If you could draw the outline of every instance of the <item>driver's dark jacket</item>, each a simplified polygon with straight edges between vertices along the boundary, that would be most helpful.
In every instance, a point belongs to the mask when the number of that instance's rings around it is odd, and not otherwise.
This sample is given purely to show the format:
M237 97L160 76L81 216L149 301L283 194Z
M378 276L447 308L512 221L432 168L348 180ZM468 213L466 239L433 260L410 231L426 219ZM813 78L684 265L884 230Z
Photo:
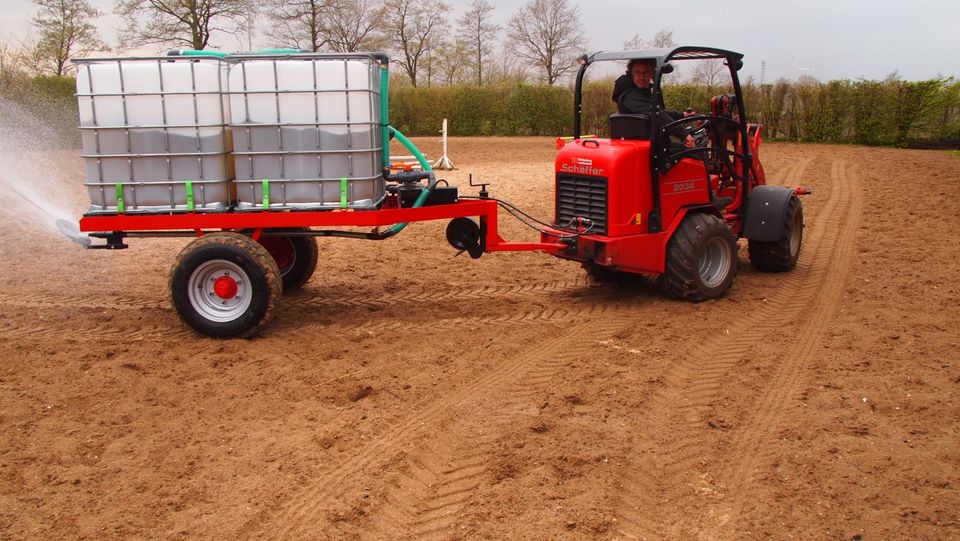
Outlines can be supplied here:
M618 114L635 114L652 115L654 108L654 102L651 89L641 88L635 85L630 74L623 74L615 81L612 99L617 103ZM662 109L658 115L657 122L658 126L667 124L673 121L683 118L683 113ZM687 131L680 125L671 130L671 134L682 139L686 137Z

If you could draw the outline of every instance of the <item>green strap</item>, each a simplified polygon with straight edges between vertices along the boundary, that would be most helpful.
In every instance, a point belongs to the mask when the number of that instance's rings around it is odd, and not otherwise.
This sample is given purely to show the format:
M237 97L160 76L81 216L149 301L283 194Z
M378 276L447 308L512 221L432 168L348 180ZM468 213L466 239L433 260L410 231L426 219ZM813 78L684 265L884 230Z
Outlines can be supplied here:
M194 194L192 185L192 181L188 180L185 181L185 194L187 211L193 212L195 208L194 199Z
M115 186L116 200L117 212L121 214L125 213L124 189L122 183L116 183Z
M348 186L348 181L347 177L342 177L340 184L340 209L346 209L348 200L347 196Z
M270 206L270 199L269 194L270 190L269 179L262 179L262 206L263 210L269 210Z

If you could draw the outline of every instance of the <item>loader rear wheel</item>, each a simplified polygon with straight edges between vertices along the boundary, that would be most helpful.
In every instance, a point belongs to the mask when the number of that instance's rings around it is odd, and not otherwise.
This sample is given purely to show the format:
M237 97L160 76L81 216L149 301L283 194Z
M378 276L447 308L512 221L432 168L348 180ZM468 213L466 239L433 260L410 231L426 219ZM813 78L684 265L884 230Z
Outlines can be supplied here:
M667 249L665 271L660 277L660 286L665 293L673 297L697 302L721 296L732 286L737 270L737 246L736 239L731 230L718 217L708 214L691 214L686 216L669 241Z
M802 205L798 197L792 196L788 204L784 220L782 237L778 240L766 242L750 240L748 246L748 250L751 263L755 268L767 272L786 272L792 270L796 265L800 252L804 225Z
M223 232L206 235L188 244L178 256L171 271L170 284L173 304L183 322L200 333L217 338L241 337L253 335L272 318L282 293L282 285L279 268L267 249L248 237L238 233Z
M300 288L311 278L315 271L318 261L318 247L315 237L289 235L291 236L260 236L259 243L264 246L276 262L279 269L284 292L290 292ZM289 231L307 231L306 227Z

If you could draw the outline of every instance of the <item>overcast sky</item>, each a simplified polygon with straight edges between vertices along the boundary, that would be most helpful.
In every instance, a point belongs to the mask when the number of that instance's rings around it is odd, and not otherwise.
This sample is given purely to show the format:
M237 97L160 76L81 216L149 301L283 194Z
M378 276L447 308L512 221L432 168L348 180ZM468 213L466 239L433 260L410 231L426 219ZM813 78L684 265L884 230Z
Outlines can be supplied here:
M705 45L734 50L745 54L745 66L740 75L760 78L762 61L766 64L764 76L767 82L783 77L794 79L800 75L810 75L822 81L845 78L883 79L895 70L906 80L930 79L939 75L960 77L960 0L806 0L798 3L773 0L687 0L683 2L643 2L620 0L570 0L579 7L583 30L588 39L586 51L619 50L636 32L647 39L663 28L671 29L678 44ZM36 9L29 0L0 0L0 35L9 44L16 44L27 36L30 28L28 21ZM116 41L117 18L112 15L113 0L90 0L93 5L107 14L98 21L103 38L113 45ZM527 0L488 0L496 6L496 19L501 23L520 8ZM224 50L246 49L246 39L222 35L213 45ZM446 0L455 8L451 21L464 12L471 0Z

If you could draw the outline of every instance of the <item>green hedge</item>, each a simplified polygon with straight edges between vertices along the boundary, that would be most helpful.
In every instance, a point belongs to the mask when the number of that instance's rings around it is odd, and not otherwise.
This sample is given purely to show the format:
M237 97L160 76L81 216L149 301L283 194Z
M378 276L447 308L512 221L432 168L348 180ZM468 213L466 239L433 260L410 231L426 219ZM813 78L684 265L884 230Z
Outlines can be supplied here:
M745 105L750 119L764 124L767 137L798 141L863 144L867 145L960 147L960 83L950 77L917 82L844 80L825 83L807 82L794 83L783 81L762 86L748 83L743 86ZM391 90L391 123L408 135L431 135L437 133L443 118L448 118L450 135L568 135L572 133L573 93L570 88L520 84L513 86L400 87ZM592 82L584 86L582 132L606 135L607 116L616 110L610 95L613 83L612 79ZM690 84L678 84L665 89L665 101L668 108L679 110L689 107L706 113L710 97L730 90Z
M922 81L890 81L842 80L825 83L780 81L767 85L745 84L743 90L749 118L764 124L767 137L798 141L895 146L925 146L960 149L960 83L951 77ZM479 87L468 85L424 88L397 86L390 90L390 123L407 135L435 135L445 117L449 122L449 133L456 136L529 135L563 136L572 134L573 93L571 88L543 85L517 84ZM41 121L55 130L61 145L77 146L79 142L74 78L38 76L4 73L0 80L0 95L23 105ZM586 83L583 97L582 133L606 135L607 117L616 110L610 96L613 78ZM667 108L680 110L689 106L705 113L710 97L726 90L690 84L668 86L664 94Z

